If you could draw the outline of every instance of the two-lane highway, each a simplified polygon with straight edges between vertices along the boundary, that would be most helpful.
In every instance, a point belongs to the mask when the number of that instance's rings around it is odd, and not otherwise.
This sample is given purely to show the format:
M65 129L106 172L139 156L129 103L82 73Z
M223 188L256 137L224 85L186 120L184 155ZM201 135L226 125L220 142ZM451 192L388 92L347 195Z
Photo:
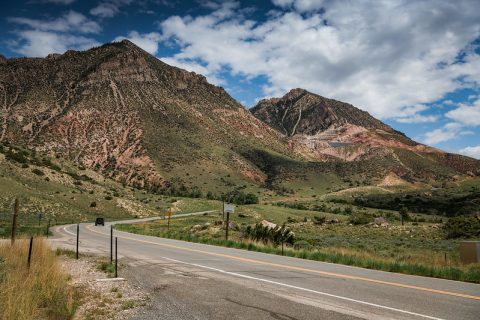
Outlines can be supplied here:
M115 235L119 240L119 256L138 261L162 263L171 263L187 266L194 271L215 278L221 278L243 286L273 293L284 299L318 308L319 316L325 310L333 310L343 314L369 319L480 319L480 285L461 282L398 274L341 265L266 254L242 250L132 234L115 230ZM96 227L92 224L80 224L80 251L89 251L107 253L110 249L110 224L103 227ZM74 244L76 225L54 227L56 245L67 244Z

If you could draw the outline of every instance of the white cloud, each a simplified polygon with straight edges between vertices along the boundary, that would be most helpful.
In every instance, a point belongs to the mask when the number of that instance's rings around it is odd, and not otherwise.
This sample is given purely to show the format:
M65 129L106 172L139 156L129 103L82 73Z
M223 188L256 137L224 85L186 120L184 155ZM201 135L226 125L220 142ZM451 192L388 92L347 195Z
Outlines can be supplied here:
M454 3L434 1L414 1L400 0L384 2L374 1L297 1L275 0L274 3L287 9L269 17L268 21L253 21L245 18L238 2L227 2L208 15L194 17L188 16L173 16L160 23L164 39L178 45L182 51L170 58L178 64L188 61L194 61L208 69L208 73L220 77L225 68L235 75L242 75L248 77L265 76L269 82L263 89L265 96L280 95L293 88L301 87L322 95L349 102L379 117L403 117L406 108L440 99L448 92L480 82L480 56L468 45L480 35L480 11L476 9L478 3L474 0L462 0ZM457 63L458 52L465 50L464 63ZM321 8L325 10L312 11Z
M446 113L446 117L447 117L465 125L470 126L480 126L480 99L477 99L472 105L460 104L459 107Z
M99 33L102 29L98 23L89 19L82 14L72 10L58 18L43 20L20 17L12 17L8 18L8 22L26 26L39 31L47 31L68 32L72 31L82 33Z
M67 5L71 4L77 0L43 0L40 2L45 3L49 3L58 4Z
M464 135L468 135L475 134L471 131L465 130L463 125L459 123L451 122L440 128L426 133L423 140L426 144L431 145L435 145L441 142L452 140Z
M480 159L480 145L478 146L470 146L459 150L459 153L462 154L478 159Z
M307 12L320 9L329 1L319 0L272 0L273 4L283 8L294 7L297 11L302 12Z
M101 18L109 18L113 17L119 13L122 6L128 5L134 1L132 0L107 0L101 2L95 7L90 10L90 14L97 16Z
M141 34L136 31L131 31L127 37L120 36L114 39L114 41L119 41L125 39L129 40L144 50L153 55L157 54L158 48L158 43L162 36L158 33L154 32L143 34Z
M446 141L455 139L463 135L475 134L474 132L468 129L468 128L480 126L480 98L469 105L462 103L458 104L457 108L450 111L445 114L446 117L454 121L445 125L444 127L434 130L425 134L424 141L428 144L435 144Z
M294 2L293 0L272 0L272 3L277 6L284 8L291 6Z
M14 43L12 48L13 50L26 56L45 56L51 53L62 53L70 49L84 50L101 44L93 39L84 37L67 34L60 34L52 32L36 30L28 30L26 31L17 32L21 41Z
M402 123L429 123L438 121L439 117L438 115L425 115L415 114L415 115L404 117L395 118L395 121Z
M114 16L118 13L120 12L119 7L111 3L100 3L99 5L95 7L90 10L90 14L101 17L102 18L110 18Z
M54 19L33 19L21 17L14 17L8 18L9 22L28 28L25 30L16 30L13 32L17 35L17 39L8 42L11 50L26 56L44 56L50 53L62 53L69 49L83 50L91 47L101 45L97 41L91 38L79 35L80 34L99 33L102 29L98 23L75 11L69 11L59 17Z

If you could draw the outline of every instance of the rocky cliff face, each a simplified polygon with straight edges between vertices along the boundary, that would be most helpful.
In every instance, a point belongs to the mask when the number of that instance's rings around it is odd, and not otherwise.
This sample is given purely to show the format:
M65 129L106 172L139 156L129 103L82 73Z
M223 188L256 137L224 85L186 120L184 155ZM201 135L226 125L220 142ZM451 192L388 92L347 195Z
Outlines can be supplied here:
M312 136L322 132L333 126L340 127L347 124L368 129L376 129L394 133L393 129L365 112L349 104L334 100L325 98L302 89L296 89L292 90L281 98L276 98L261 100L251 111L255 116L286 135L291 137L295 135L302 134Z
M183 164L190 165L196 161L225 163L235 155L229 148L235 145L268 144L279 149L283 148L277 133L252 115L234 100L221 88L208 84L205 77L166 65L126 40L81 52L69 51L62 55L52 54L44 58L0 59L0 93L2 103L0 117L0 142L14 142L35 150L47 152L73 160L78 163L93 168L127 183L142 186L146 184L163 185L176 166ZM237 157L236 161L228 163L241 174L261 181L261 173L247 160ZM223 149L229 159L211 149Z
M266 99L259 102L251 111L257 118L271 126L288 138L288 143L292 151L314 161L360 161L386 157L391 159L399 166L394 170L397 174L404 175L415 171L414 166L403 159L415 159L419 157L428 159L422 168L435 166L444 167L447 171L452 169L459 172L474 174L480 169L479 161L466 157L448 154L440 150L417 143L365 112L349 104L334 100L325 98L302 89L293 89L281 98Z

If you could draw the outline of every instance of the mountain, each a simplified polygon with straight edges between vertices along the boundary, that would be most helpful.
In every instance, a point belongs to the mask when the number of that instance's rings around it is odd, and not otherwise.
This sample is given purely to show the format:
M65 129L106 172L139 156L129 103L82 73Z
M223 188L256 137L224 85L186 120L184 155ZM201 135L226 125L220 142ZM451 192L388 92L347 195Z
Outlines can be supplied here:
M281 98L262 99L251 111L253 115L287 137L289 146L294 153L300 154L312 161L344 161L348 162L372 160L389 160L387 177L397 176L408 178L412 180L445 177L460 173L474 175L479 173L480 161L470 158L441 151L416 142L367 113L349 104L317 95L302 89L293 89Z
M280 134L256 118L222 89L208 83L203 76L167 65L126 40L121 42L108 44L82 52L68 51L62 55L51 54L45 58L34 58L4 59L0 66L0 96L4 97L0 117L0 143L11 142L38 151L52 154L72 160L77 163L97 170L127 184L139 186L162 187L174 184L178 187L190 183L192 187L205 183L201 176L209 176L208 187L222 185L228 179L232 185L244 180L260 183L265 179L264 174L254 165L235 151L242 148L266 148L288 154Z
M279 191L302 189L311 194L347 187L353 183L368 185L441 181L460 176L480 174L480 162L470 158L451 154L417 143L366 113L348 104L318 96L301 89L294 89L282 98L263 100L249 112L220 87L209 84L204 76L167 65L125 39L82 52L68 51L63 54L51 54L44 58L0 58L0 144L11 144L70 161L82 167L93 169L105 176L128 185L172 192L208 191L218 194L239 187L254 192L263 192L265 187Z

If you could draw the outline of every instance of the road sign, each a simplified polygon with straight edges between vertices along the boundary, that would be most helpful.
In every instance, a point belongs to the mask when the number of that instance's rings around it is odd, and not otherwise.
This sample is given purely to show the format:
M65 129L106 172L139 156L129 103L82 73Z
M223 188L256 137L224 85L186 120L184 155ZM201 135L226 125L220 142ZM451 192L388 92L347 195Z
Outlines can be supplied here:
M234 213L235 207L235 205L231 203L224 203L224 211L227 213Z
M166 212L166 216L170 218L173 214L172 210L170 209Z

